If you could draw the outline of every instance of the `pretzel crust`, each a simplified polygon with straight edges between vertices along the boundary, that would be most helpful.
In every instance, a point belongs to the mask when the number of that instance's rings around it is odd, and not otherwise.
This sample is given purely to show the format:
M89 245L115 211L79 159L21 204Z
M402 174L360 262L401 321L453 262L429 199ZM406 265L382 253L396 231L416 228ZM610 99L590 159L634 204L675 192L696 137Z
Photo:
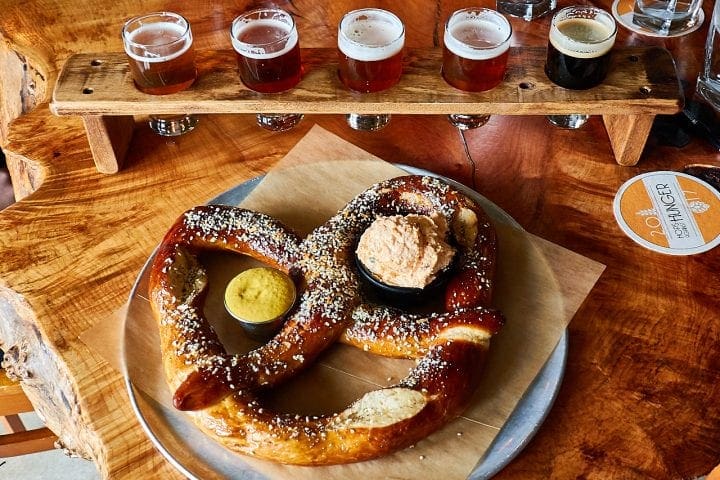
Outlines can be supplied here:
M382 456L417 442L463 412L475 391L491 337L503 326L502 314L490 308L496 252L495 231L478 204L434 177L408 176L381 182L362 193L337 214L302 240L273 218L239 208L218 206L198 207L185 213L166 234L150 269L150 299L159 325L165 373L177 407L187 411L205 432L232 450L283 463L317 465L353 462ZM459 251L457 269L445 293L446 313L423 316L406 314L384 306L364 304L353 259L357 239L378 215L440 213L446 217ZM228 355L201 311L208 280L195 255L208 247L251 255L291 274L302 294L281 331L265 345L243 355ZM321 416L301 416L270 411L254 393L283 382L313 361L324 349L338 340L382 355L419 359L407 377L394 386L369 392L339 413Z

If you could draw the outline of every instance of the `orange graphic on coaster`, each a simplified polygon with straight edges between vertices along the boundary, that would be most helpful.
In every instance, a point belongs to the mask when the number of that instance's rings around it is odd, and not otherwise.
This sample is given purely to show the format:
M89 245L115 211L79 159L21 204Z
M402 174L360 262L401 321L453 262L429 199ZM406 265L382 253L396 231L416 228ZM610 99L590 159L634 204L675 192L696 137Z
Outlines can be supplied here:
M633 178L621 186L614 200L614 214L622 230L636 242L654 251L675 255L686 255L704 252L720 244L720 193L705 182L689 175L676 172L663 171L646 173Z

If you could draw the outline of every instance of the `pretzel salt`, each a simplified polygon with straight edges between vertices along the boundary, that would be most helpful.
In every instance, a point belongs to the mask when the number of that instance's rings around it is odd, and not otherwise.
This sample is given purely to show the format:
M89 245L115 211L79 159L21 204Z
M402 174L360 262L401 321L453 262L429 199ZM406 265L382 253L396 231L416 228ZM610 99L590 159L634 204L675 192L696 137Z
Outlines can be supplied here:
M302 241L271 217L237 208L220 206L197 207L181 217L164 238L150 270L150 299L159 322L165 371L177 407L186 410L206 433L233 450L284 463L314 465L352 462L378 457L415 443L460 414L473 395L490 339L502 326L502 315L489 308L496 253L494 230L479 205L436 178L420 176L408 176L385 181L364 192ZM447 219L460 254L455 273L446 290L446 312L422 317L364 303L353 257L358 238L378 215L439 213ZM290 273L302 294L281 331L266 344L244 355L228 355L201 311L207 279L195 255L208 247L248 254ZM415 368L397 385L369 392L338 414L323 416L304 416L270 411L255 395L255 391L281 383L306 366L337 339L383 355L419 359Z

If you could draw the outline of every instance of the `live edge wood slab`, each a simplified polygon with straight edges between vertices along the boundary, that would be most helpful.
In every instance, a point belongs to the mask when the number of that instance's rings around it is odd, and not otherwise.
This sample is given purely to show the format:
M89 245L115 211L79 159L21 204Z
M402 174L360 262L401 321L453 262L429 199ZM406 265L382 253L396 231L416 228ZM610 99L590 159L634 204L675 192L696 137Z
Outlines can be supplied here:
M140 269L179 213L270 169L316 124L380 158L431 170L473 187L508 213L528 231L608 266L569 326L569 354L560 393L536 436L498 476L497 480L592 479L693 479L705 474L720 461L720 256L716 250L690 257L668 257L642 249L621 233L611 213L612 198L623 181L645 171L680 170L692 163L720 165L720 154L701 138L692 136L683 148L668 145L652 131L637 166L618 166L603 122L595 115L582 129L571 131L553 128L542 115L495 115L484 127L461 134L441 115L394 115L388 127L375 133L351 131L340 114L309 114L294 130L276 135L256 127L253 114L206 114L192 133L173 140L158 138L137 118L123 168L115 175L98 174L82 120L74 115L56 116L48 108L63 65L75 54L121 52L120 26L130 16L171 8L190 19L198 52L229 50L228 28L236 14L258 5L279 4L296 15L303 48L334 48L337 25L344 12L369 4L383 5L407 20L408 51L439 48L444 22L452 11L468 6L467 0L422 0L362 2L355 0L232 1L94 0L92 6L72 0L29 2L0 0L0 144L7 159L18 202L0 213L0 347L6 351L6 370L21 386L65 450L93 461L103 477L118 479L180 478L180 474L156 451L133 414L121 375L80 339L82 334L122 309ZM616 49L663 47L671 53L687 99L691 99L699 71L713 2L705 1L705 23L693 34L667 39L644 37L619 27ZM550 15L528 22L512 17L513 47L543 48L547 43ZM590 2L610 12L612 0ZM476 4L494 8L495 1L479 0Z
M466 93L449 86L441 77L442 49L410 49L405 52L404 69L400 82L388 90L371 94L355 94L344 87L337 76L337 51L333 49L302 49L304 77L295 88L280 94L264 95L251 91L239 81L234 51L203 51L198 53L199 78L191 88L173 95L155 96L142 93L134 86L124 53L91 53L72 56L65 65L55 88L51 109L57 115L82 115L97 169L104 173L116 173L121 166L131 138L134 115L196 113L348 113L542 115L579 113L602 115L617 162L622 165L633 165L638 162L656 114L674 114L682 108L683 98L673 59L668 51L659 47L614 49L609 75L601 85L587 90L568 90L553 84L544 73L546 47L513 47L510 51L506 76L501 84L487 92Z

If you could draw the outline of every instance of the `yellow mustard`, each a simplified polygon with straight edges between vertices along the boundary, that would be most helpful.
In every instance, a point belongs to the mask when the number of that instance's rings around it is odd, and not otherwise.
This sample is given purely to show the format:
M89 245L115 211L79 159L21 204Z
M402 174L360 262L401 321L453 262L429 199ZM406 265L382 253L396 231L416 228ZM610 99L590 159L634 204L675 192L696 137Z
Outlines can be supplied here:
M294 302L295 296L295 288L294 284L287 274L275 269L266 267L260 267L244 271L232 279L227 286L225 292L225 305L229 312L236 318L250 322L258 323L272 320L284 315Z

